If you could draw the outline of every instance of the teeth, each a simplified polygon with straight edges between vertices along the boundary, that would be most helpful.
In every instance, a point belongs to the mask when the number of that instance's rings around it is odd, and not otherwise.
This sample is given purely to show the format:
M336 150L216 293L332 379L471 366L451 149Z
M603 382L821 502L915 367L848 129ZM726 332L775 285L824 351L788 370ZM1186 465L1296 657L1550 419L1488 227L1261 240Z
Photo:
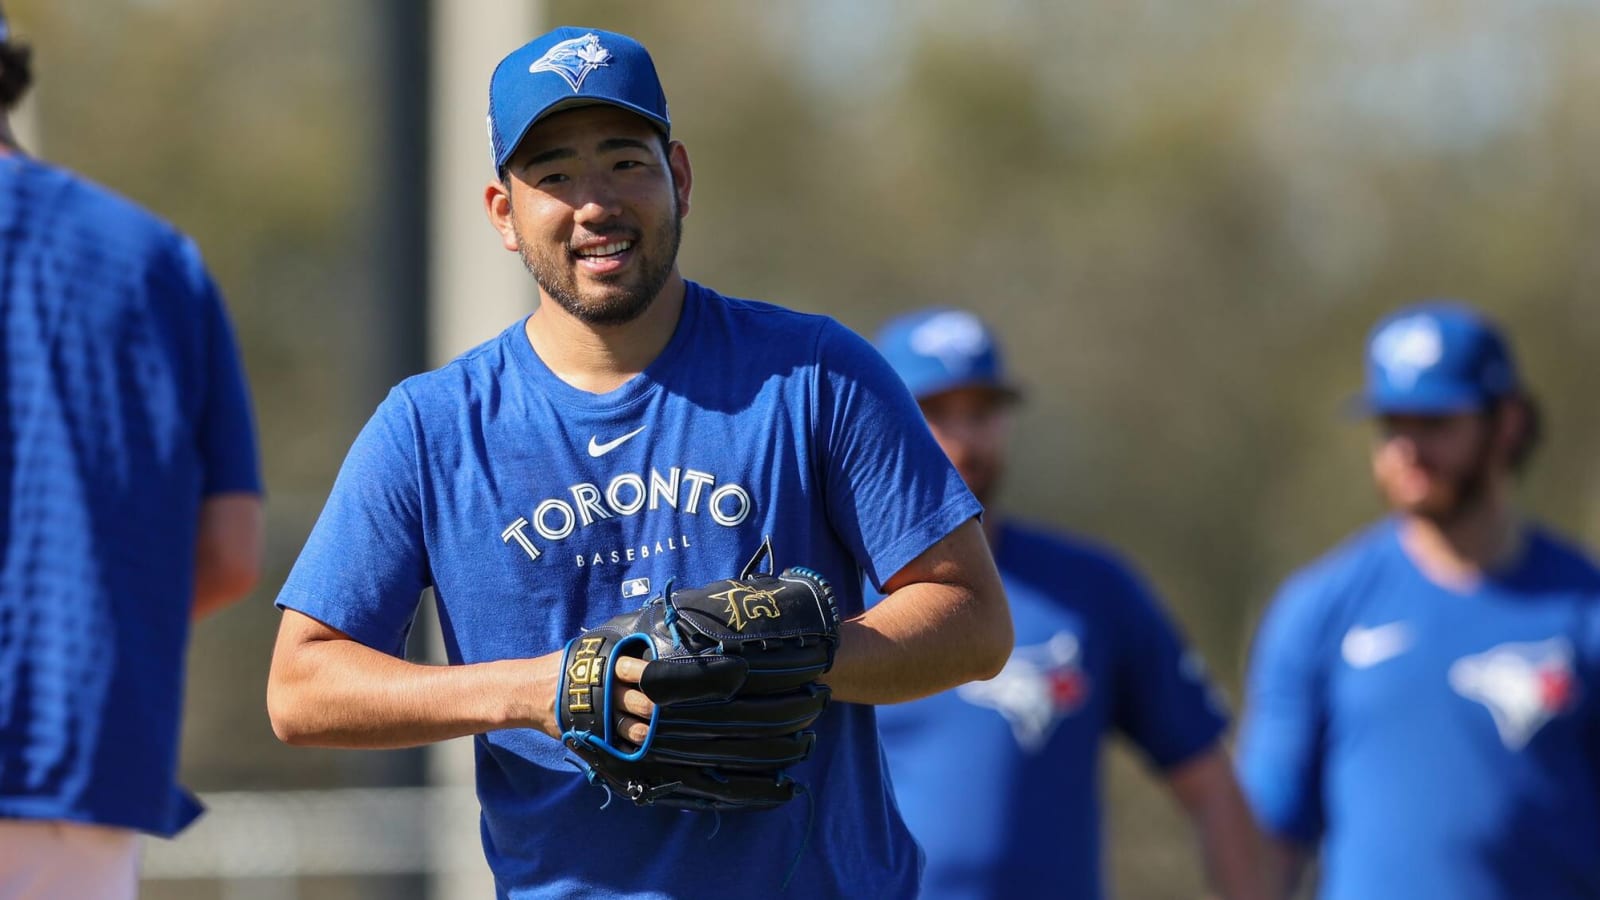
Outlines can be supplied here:
M621 241L594 247L583 248L576 251L578 256L589 257L611 256L629 249L632 245L632 241Z

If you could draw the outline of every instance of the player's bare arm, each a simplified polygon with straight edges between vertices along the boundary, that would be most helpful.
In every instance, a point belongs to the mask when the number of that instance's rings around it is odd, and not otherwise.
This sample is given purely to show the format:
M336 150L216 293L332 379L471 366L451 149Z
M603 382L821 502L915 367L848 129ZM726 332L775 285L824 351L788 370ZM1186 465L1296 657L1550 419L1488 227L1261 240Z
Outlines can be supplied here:
M276 736L288 744L342 748L387 749L410 747L502 728L531 727L555 735L554 703L560 652L525 660L507 660L456 666L418 664L369 648L334 628L294 610L285 610L273 656L267 691L268 710Z
M823 679L838 701L877 704L911 701L969 681L992 678L1004 665L1013 646L1011 619L1000 580L978 520L969 520L912 561L885 584L886 598L842 626L834 668Z
M264 533L262 503L259 494L238 492L210 496L202 503L199 514L196 553L195 590L192 618L198 620L243 598L254 588L259 579L263 553Z
M1230 900L1264 900L1270 896L1261 870L1262 838L1234 775L1231 759L1221 743L1196 758L1179 764L1165 773L1168 787L1184 809L1199 837L1207 879L1213 896Z
M1267 884L1267 896L1273 900L1290 900L1297 895L1309 854L1302 845L1279 838L1268 836L1263 841L1264 851L1262 856Z

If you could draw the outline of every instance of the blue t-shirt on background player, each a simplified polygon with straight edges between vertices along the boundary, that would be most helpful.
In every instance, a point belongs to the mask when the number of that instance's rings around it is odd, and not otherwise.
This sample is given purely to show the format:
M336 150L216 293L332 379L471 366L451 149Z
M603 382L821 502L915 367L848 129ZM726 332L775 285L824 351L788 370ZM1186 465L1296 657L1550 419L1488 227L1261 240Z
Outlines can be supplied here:
M1305 844L1322 843L1320 897L1330 900L1393 898L1477 900L1600 898L1600 572L1582 553L1538 528L1530 528L1519 561L1470 590L1452 591L1426 578L1402 546L1395 520L1384 520L1290 579L1272 605L1256 640L1247 695L1251 709L1240 745L1241 780L1267 830Z
M520 323L438 371L411 378L392 391L354 443L325 508L277 602L335 627L372 648L399 655L423 588L435 589L450 663L536 657L557 649L581 630L635 607L673 578L686 586L731 576L771 534L777 566L807 565L833 581L843 616L862 611L861 572L878 585L980 510L929 434L903 383L868 344L830 319L722 296L690 282L676 332L646 371L610 393L591 394L563 382L535 354ZM484 845L502 897L604 897L651 889L663 896L756 896L779 890L790 858L803 854L784 897L906 897L915 895L920 856L884 784L873 707L835 702L818 721L814 754L791 772L811 793L775 811L726 818L612 802L578 775L558 742L531 729L500 730L475 737Z
M176 784L184 662L195 592L194 563L200 503L212 494L261 490L248 390L223 304L193 242L140 207L66 171L18 154L0 154L0 375L5 405L0 412L0 756L0 817L88 822L171 836L199 815L199 804Z
M994 551L1011 606L1017 646L1002 674L915 702L879 707L879 726L897 800L909 826L927 853L923 898L989 898L1033 896L1045 885L1051 898L1097 898L1102 896L1099 786L1101 743L1113 730L1126 735L1159 769L1174 767L1213 747L1227 725L1200 666L1149 593L1124 562L1103 548L1003 519Z

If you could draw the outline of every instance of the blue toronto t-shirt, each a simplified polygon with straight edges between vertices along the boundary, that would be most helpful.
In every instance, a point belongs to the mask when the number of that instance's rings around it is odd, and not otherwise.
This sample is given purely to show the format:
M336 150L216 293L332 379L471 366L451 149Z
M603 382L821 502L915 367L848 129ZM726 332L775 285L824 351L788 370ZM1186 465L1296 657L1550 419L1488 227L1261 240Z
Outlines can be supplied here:
M1520 561L1469 590L1451 591L1427 579L1402 547L1396 520L1384 520L1290 579L1270 608L1255 641L1240 754L1241 781L1264 827L1281 838L1322 847L1320 896L1331 900L1573 898L1600 897L1600 573L1584 555L1541 529L1531 528Z
M193 594L199 504L208 494L260 491L252 416L242 369L220 297L192 241L141 208L69 172L20 155L0 156L0 352L0 497L0 817L91 822L171 835L194 819L200 808L176 783L184 666Z
M339 629L368 646L399 655L422 589L434 588L450 663L535 657L557 650L582 630L636 606L668 584L695 585L734 575L770 534L777 568L805 564L831 579L844 616L862 611L861 573L878 585L980 510L933 440L902 383L869 345L830 319L722 296L690 282L675 335L647 370L612 392L592 395L561 381L535 354L520 323L442 369L406 380L391 392L357 439L278 602ZM913 896L920 856L886 791L872 707L835 702L819 720L814 754L791 773L810 793L773 812L723 817L610 802L577 774L558 741L528 728L495 731L475 737L484 846L503 897L751 896L779 890L792 860L800 858L785 897Z
M1122 560L1104 548L1007 520L1001 523L994 553L1011 606L1017 646L999 676L909 703L879 707L880 731L899 807L927 855L922 898L1097 898L1102 895L1099 764L1103 740L1115 730L1128 736L1158 769L1178 765L1213 747L1226 726L1225 714L1200 664L1142 583Z

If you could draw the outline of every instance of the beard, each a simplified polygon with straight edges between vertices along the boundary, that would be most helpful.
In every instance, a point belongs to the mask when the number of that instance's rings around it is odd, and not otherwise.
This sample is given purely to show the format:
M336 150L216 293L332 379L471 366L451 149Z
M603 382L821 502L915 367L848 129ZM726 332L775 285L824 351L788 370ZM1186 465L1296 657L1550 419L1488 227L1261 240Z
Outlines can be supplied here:
M1001 479L1000 466L993 464L984 464L972 463L963 468L959 468L959 473L969 489L984 508L989 509L998 491Z
M1492 429L1487 431L1472 457L1462 471L1452 477L1441 479L1441 496L1409 505L1404 511L1445 528L1466 518L1479 509L1488 496L1488 486L1497 463L1494 457Z
M633 229L617 228L592 231L595 236L631 240L638 259L633 271L604 279L606 288L603 294L586 298L580 295L571 251L565 246L552 250L536 250L528 244L512 222L519 253L524 265L544 292L573 317L589 325L608 326L622 325L635 320L647 310L672 274L682 237L682 219L679 202L674 191L672 215L647 235Z

